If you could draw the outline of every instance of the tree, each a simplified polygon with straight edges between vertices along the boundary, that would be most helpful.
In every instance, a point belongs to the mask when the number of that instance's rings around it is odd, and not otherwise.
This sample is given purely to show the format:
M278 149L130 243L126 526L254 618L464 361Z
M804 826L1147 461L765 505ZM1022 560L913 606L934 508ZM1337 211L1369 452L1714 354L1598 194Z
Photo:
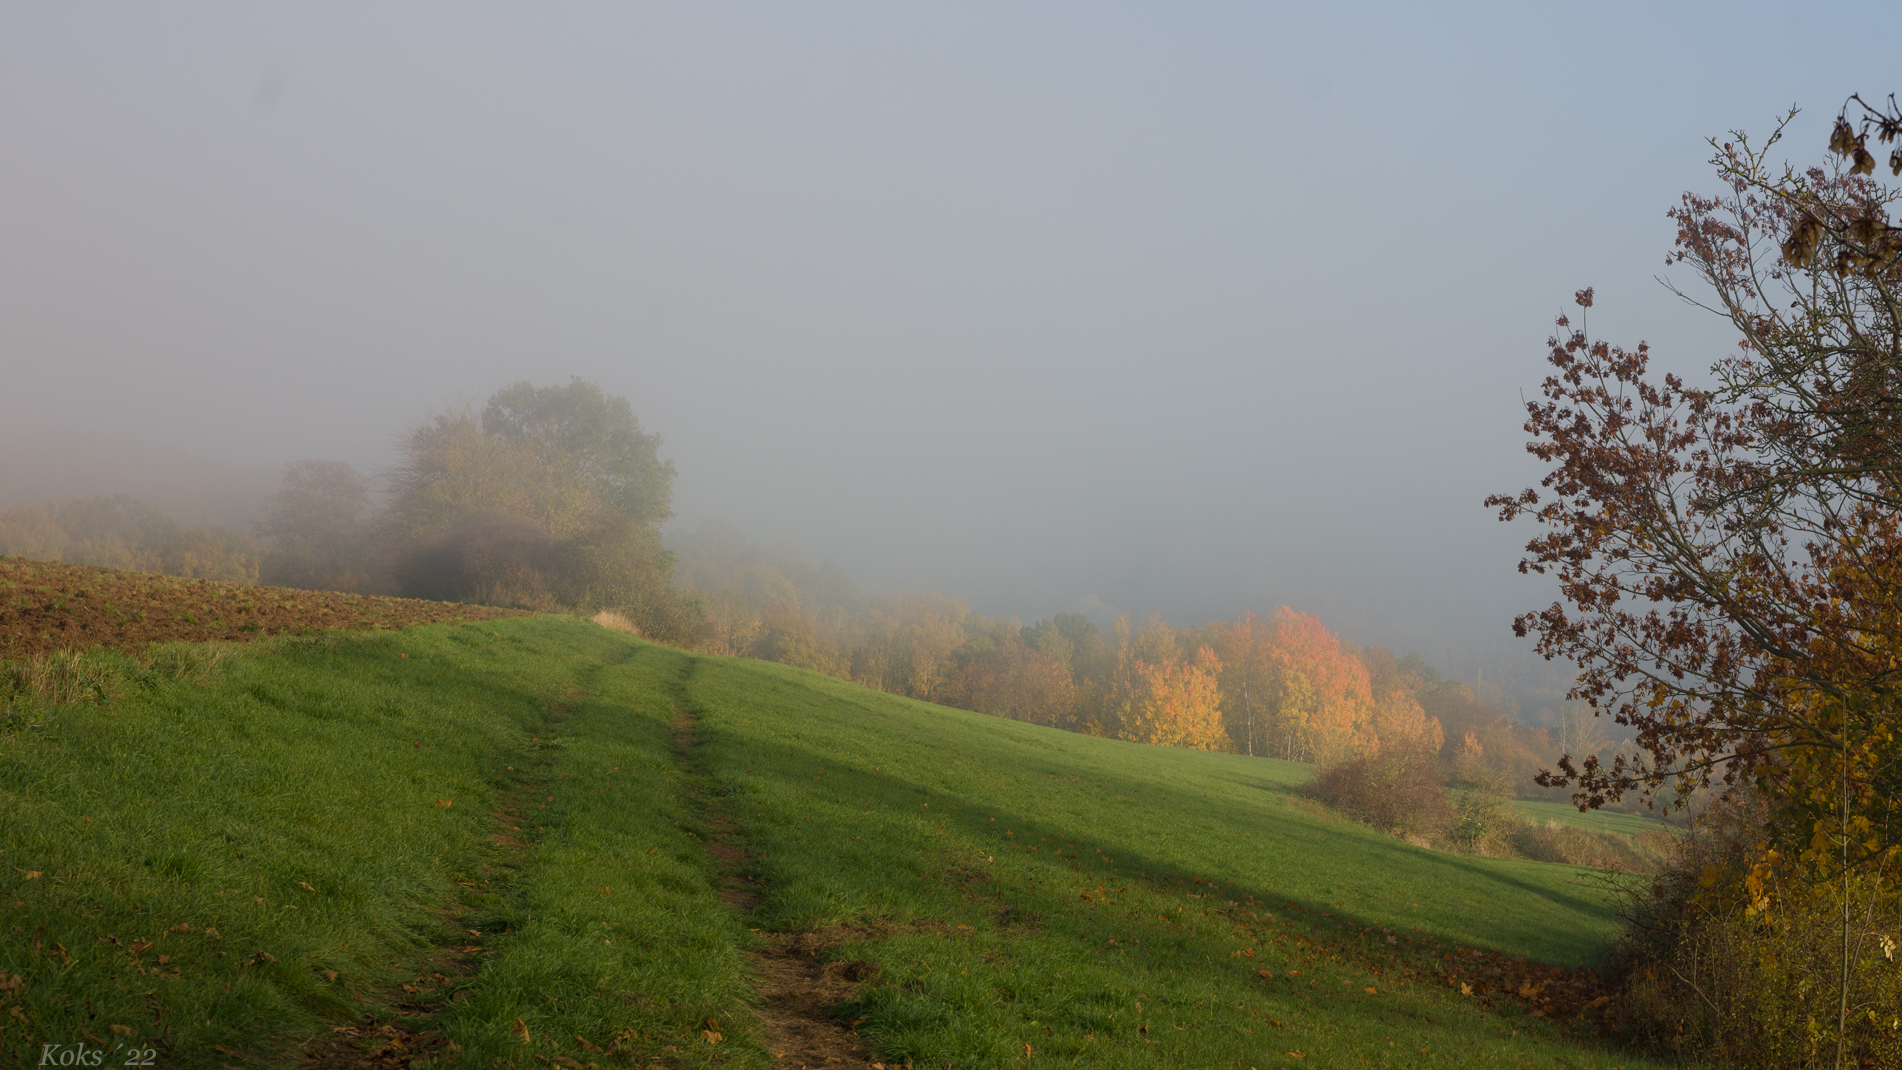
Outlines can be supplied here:
M567 386L536 387L526 382L516 382L492 395L481 416L483 434L524 447L535 469L564 482L577 478L589 484L603 503L640 523L656 524L671 517L671 485L676 473L673 464L658 459L661 436L644 432L625 397L609 397L595 384L575 377Z
M1282 757L1327 763L1351 751L1356 731L1371 713L1373 698L1368 671L1358 658L1342 650L1339 637L1328 631L1317 617L1283 606L1278 609L1269 626L1268 643L1273 682L1270 697L1271 729Z
M164 556L179 535L178 524L137 499L121 494L75 499L51 510L50 515L69 539L62 552L65 562L150 572L163 571Z
M1122 738L1148 744L1204 750L1226 750L1229 742L1223 729L1217 681L1222 662L1208 647L1200 647L1192 660L1169 654L1159 660L1137 659L1134 668L1140 685L1122 726Z
M304 459L287 467L280 489L267 500L253 530L270 545L260 570L264 583L316 590L365 591L370 585L371 488L369 479L343 461Z
M700 605L671 586L672 556L661 544L657 524L668 516L673 465L658 460L659 437L643 432L624 398L605 396L597 385L577 379L562 388L516 383L494 394L480 416L469 410L445 413L414 429L404 443L404 456L393 476L386 528L397 547L397 579L405 593L542 608L616 609L633 618L645 635L677 641L697 639L701 625Z
M1590 339L1583 320L1593 293L1579 291L1580 325L1562 317L1547 356L1554 369L1528 411L1529 451L1552 467L1538 490L1489 498L1504 520L1530 516L1546 529L1529 543L1520 570L1556 576L1563 600L1514 622L1549 657L1568 657L1583 670L1571 694L1636 730L1636 753L1575 763L1569 754L1540 783L1576 788L1575 802L1590 808L1634 790L1649 801L1720 782L1730 795L1753 794L1764 804L1739 881L1706 871L1696 884L1746 894L1752 914L1769 908L1772 887L1803 885L1785 928L1822 904L1835 914L1835 1065L1864 1057L1850 1050L1852 1025L1865 1052L1894 1049L1890 1030L1849 1013L1865 951L1852 912L1853 889L1867 887L1865 917L1893 886L1902 830L1902 740L1897 687L1902 661L1902 306L1902 237L1887 214L1899 191L1875 181L1870 128L1886 143L1902 135L1902 115L1863 106L1859 132L1844 108L1830 137L1836 165L1798 170L1768 162L1791 115L1759 146L1739 132L1712 147L1722 193L1683 196L1672 261L1689 266L1704 285L1689 301L1725 317L1739 333L1737 351L1711 367L1709 387L1652 372L1647 346L1627 350ZM1808 1015L1810 1049L1827 1037ZM1902 174L1902 148L1890 156L1891 173ZM1770 962L1767 944L1744 957Z
M1593 293L1579 292L1580 325L1560 318L1542 401L1528 403L1529 451L1553 467L1537 490L1489 498L1504 520L1533 517L1546 531L1529 542L1520 570L1555 575L1564 600L1514 622L1549 657L1567 657L1583 669L1572 695L1636 730L1636 752L1605 763L1567 758L1540 783L1575 787L1580 805L1594 807L1634 789L1650 800L1669 787L1680 797L1713 781L1762 788L1775 803L1776 829L1820 864L1827 852L1845 869L1894 857L1902 802L1902 747L1897 746L1896 687L1902 632L1901 462L1895 430L1902 385L1902 319L1894 290L1902 271L1885 207L1897 193L1874 182L1839 128L1835 144L1854 166L1796 172L1767 164L1783 127L1759 147L1740 133L1713 147L1725 193L1710 197L1687 194L1677 209L1676 261L1690 266L1710 291L1702 305L1726 317L1741 333L1737 351L1712 367L1709 388L1651 372L1648 347L1627 350L1590 339L1582 320Z

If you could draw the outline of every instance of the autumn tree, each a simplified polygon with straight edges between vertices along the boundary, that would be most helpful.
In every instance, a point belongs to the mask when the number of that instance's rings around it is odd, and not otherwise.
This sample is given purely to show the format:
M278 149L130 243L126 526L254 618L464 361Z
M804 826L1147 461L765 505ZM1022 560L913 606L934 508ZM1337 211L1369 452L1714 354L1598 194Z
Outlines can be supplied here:
M1279 756L1323 763L1352 751L1356 732L1370 714L1373 699L1368 672L1358 659L1342 649L1339 637L1328 631L1317 617L1280 606L1270 624L1268 643L1271 678L1269 730Z
M332 460L303 460L287 467L279 490L267 499L253 529L269 546L262 563L262 580L268 584L316 590L365 591L371 586L372 522L371 480L345 462Z
M1623 349L1589 337L1583 319L1592 291L1579 292L1580 323L1561 317L1541 401L1528 404L1529 451L1553 467L1538 489L1489 499L1504 519L1533 518L1546 530L1528 544L1522 570L1555 575L1565 600L1518 619L1515 630L1536 637L1540 652L1581 664L1574 695L1636 730L1636 750L1611 761L1565 759L1544 783L1573 786L1582 805L1595 806L1629 791L1684 794L1711 781L1762 786L1780 804L1778 826L1819 860L1826 852L1847 868L1894 857L1902 812L1902 746L1898 746L1895 693L1902 624L1896 579L1902 575L1902 463L1895 430L1902 384L1902 322L1895 296L1902 250L1886 217L1896 192L1869 178L1865 151L1839 128L1835 145L1852 166L1796 172L1767 162L1778 135L1756 146L1740 133L1715 147L1723 193L1682 199L1674 259L1692 268L1709 292L1703 300L1739 330L1738 350L1712 367L1709 388L1651 371L1649 348Z
M565 386L540 387L518 382L496 393L479 416L470 409L442 414L414 429L405 441L402 461L393 476L385 527L398 546L397 579L407 594L538 607L614 608L629 614L645 634L679 641L698 636L699 608L671 587L672 555L662 546L657 524L668 517L673 466L658 459L659 436L644 432L624 398L606 396L597 385L577 379Z
M1578 293L1579 323L1561 317L1541 400L1528 404L1529 451L1551 467L1540 488L1488 499L1504 519L1531 518L1544 530L1529 542L1520 569L1556 577L1562 600L1515 622L1545 655L1575 661L1582 670L1572 695L1636 731L1636 748L1611 760L1566 758L1540 782L1573 788L1581 806L1596 806L1629 792L1667 799L1713 783L1763 801L1741 881L1702 875L1696 887L1731 889L1755 912L1772 909L1779 886L1795 898L1786 931L1823 903L1834 916L1835 1022L1809 1018L1811 1049L1833 1031L1836 1066L1895 1050L1892 1032L1850 1013L1866 942L1857 928L1892 891L1902 844L1902 732L1897 686L1902 660L1902 438L1902 305L1902 237L1888 216L1899 191L1877 181L1868 135L1895 142L1902 120L1891 108L1839 116L1830 141L1834 165L1800 170L1770 163L1785 126L1758 144L1739 132L1713 145L1720 192L1685 195L1677 209L1674 258L1702 283L1685 297L1725 318L1738 333L1737 349L1711 367L1707 386L1653 371L1647 346L1626 349L1592 338L1585 329L1592 291ZM1753 944L1752 962L1788 953ZM1890 158L1891 173L1902 174L1902 148Z
M1122 724L1122 738L1150 744L1202 750L1227 750L1228 738L1222 724L1218 687L1221 660L1206 646L1198 648L1192 658L1171 654L1154 661L1138 659L1133 669L1139 685Z

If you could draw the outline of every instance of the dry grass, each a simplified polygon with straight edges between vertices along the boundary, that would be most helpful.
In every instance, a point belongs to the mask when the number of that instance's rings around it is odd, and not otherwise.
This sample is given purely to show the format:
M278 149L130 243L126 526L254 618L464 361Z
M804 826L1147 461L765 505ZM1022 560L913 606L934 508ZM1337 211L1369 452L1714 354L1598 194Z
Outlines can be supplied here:
M596 624L609 629L639 636L640 632L634 623L620 613L613 610L602 610L594 615L592 619Z

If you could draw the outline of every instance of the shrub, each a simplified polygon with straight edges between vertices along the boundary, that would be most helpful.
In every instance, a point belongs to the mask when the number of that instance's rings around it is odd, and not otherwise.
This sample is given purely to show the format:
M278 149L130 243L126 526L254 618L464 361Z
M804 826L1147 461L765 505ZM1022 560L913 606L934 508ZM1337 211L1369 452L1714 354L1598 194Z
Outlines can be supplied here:
M1302 789L1303 793L1373 826L1396 835L1442 840L1453 830L1455 818L1446 796L1442 777L1430 753L1422 748L1392 747L1371 755L1351 758L1327 765Z
M1507 853L1513 829L1521 823L1510 811L1506 795L1493 782L1470 782L1453 792L1452 807L1456 815L1453 834L1454 841L1463 850L1481 854L1495 855Z
M1626 911L1624 1028L1629 1041L1670 1052L1688 1065L1738 1067L1902 1066L1902 895L1892 874L1863 873L1815 883L1804 882L1761 848L1762 806L1747 801L1718 808L1704 817L1680 841L1665 871L1631 892ZM1765 892L1766 859L1784 877ZM1754 867L1759 881L1754 891L1746 880ZM1848 1013L1838 1029L1844 994Z

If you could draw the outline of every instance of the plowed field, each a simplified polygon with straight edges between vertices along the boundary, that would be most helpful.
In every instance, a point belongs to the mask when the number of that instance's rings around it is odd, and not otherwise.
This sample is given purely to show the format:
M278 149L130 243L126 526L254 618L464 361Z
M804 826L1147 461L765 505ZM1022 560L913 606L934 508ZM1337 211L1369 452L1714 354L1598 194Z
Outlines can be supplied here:
M232 584L18 558L0 558L0 660L10 660L58 649L82 649L99 646L133 650L154 642L242 640L261 635L344 629L400 628L412 625L521 615L519 611L452 603Z

